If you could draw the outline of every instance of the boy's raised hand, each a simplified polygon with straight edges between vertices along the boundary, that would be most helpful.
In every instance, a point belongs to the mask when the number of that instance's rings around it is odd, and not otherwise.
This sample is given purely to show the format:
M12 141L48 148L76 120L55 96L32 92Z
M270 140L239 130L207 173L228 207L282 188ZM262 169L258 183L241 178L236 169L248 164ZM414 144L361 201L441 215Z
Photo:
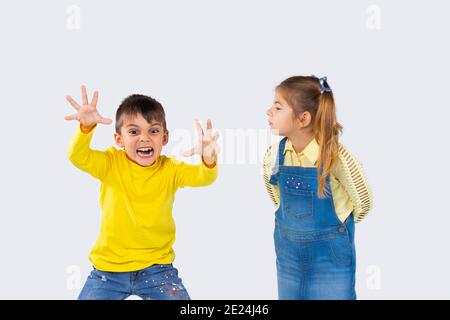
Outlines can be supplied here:
M88 98L87 93L85 85L81 86L82 99L82 103L81 107L70 95L66 97L67 100L77 112L77 113L70 115L64 117L65 120L77 120L80 122L82 129L83 127L86 129L93 128L96 124L100 123L105 124L112 124L112 119L102 117L98 112L96 107L98 99L98 91L95 91L92 98L91 103L88 102Z
M198 120L195 120L195 125L197 133L197 144L191 149L182 153L187 157L197 154L202 155L203 160L207 166L213 166L217 161L217 156L219 152L217 141L219 137L219 133L217 132L213 134L212 131L212 124L210 119L207 120L206 135L204 132Z

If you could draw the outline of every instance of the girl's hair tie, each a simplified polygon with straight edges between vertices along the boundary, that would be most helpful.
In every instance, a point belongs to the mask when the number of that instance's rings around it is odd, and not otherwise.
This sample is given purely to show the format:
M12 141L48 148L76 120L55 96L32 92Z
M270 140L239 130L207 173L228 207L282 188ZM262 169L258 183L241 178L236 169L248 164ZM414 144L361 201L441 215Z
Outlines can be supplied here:
M327 77L325 76L326 77L322 77L319 79L320 85L321 95L324 92L332 92L331 88L330 87L327 82Z

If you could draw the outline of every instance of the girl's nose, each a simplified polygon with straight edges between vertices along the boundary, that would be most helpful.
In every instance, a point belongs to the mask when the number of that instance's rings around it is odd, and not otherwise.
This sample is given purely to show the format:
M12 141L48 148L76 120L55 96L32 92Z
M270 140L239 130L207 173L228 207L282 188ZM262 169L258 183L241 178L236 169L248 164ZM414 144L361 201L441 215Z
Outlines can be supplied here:
M271 114L271 107L269 107L266 111L266 115L270 116Z

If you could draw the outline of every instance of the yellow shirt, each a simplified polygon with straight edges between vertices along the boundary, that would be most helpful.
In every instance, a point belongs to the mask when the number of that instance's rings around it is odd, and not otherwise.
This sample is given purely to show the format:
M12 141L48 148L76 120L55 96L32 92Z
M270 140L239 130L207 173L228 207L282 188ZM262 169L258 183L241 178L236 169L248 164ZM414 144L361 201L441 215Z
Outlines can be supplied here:
M350 154L342 144L340 144L339 151L339 160L332 168L330 174L330 185L332 193L335 210L338 217L342 223L353 212L356 221L358 222L364 218L373 205L373 198L366 178L363 172L361 164L354 158ZM314 138L301 153L296 153L291 142L288 138L284 151L285 155L285 160L284 165L289 166L317 167L317 161L319 154L319 146ZM278 207L280 203L279 187L268 183L272 174L272 169L276 161L278 151L279 141L268 148L264 158L263 169L266 188L274 204Z
M175 225L172 214L175 193L177 189L186 186L196 187L209 185L216 179L218 171L217 166L210 168L203 164L197 165L190 165L161 155L152 166L143 167L129 160L124 151L111 147L104 151L90 150L90 143L94 130L86 134L78 128L69 147L68 154L69 158L74 165L101 181L100 196L100 204L102 212L102 218L100 234L88 258L96 268L103 271L118 272L134 271L146 268L154 264L168 264L173 262L175 256L172 246L175 240Z

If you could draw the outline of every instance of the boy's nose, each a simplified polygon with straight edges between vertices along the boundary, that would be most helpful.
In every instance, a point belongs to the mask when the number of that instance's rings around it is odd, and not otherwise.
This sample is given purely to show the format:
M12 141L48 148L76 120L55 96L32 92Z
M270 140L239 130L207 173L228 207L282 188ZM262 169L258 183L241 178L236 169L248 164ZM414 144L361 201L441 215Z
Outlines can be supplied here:
M141 134L140 141L148 141L150 140L150 136L146 134L143 134L142 136Z

